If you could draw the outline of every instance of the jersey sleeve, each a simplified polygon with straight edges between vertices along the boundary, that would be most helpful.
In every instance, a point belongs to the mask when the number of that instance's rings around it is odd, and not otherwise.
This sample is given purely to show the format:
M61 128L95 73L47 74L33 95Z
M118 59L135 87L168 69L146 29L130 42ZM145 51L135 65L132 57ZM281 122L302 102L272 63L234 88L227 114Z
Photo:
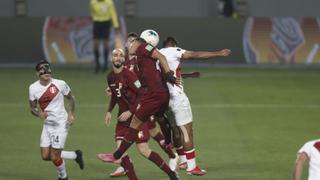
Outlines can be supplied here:
M29 99L30 101L34 101L36 99L32 88L30 85L29 90Z
M312 145L312 144L313 143L309 142L305 144L299 149L298 154L306 153L310 158L311 151Z
M112 93L111 98L109 102L108 111L109 112L111 113L114 108L116 104L117 103L116 98L114 94L115 93Z
M156 48L152 46L153 45L146 43L141 44L138 48L138 54L142 56L151 56L151 55Z
M71 90L67 83L63 81L62 80L63 84L62 82L62 87L61 91L64 96L65 94L65 96L69 94Z
M183 55L186 51L185 49L180 48L176 48L176 57L180 59L181 59Z

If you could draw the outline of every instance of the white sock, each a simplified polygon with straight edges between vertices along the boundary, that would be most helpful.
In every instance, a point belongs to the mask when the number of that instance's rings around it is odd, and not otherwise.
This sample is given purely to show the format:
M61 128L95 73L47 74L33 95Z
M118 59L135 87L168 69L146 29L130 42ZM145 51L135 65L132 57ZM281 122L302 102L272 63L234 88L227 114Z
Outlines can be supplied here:
M196 167L196 163L195 158L191 159L188 159L187 162L188 166L187 164L187 171L191 171L192 170Z
M121 172L125 171L123 167L121 166L119 166L116 170L116 172Z
M188 164L187 169L187 171L189 171L193 170L196 166L196 162L195 157L196 159L195 153L195 149L193 149L189 151L185 151L185 152L187 159L187 166Z
M186 162L187 161L186 156L187 155L179 155L179 162L182 163Z
M76 159L77 156L75 152L73 151L62 151L61 154L61 158L66 159L72 159L72 160Z
M67 176L67 174L64 159L62 163L60 166L55 166L57 167L58 177L61 178L66 178Z

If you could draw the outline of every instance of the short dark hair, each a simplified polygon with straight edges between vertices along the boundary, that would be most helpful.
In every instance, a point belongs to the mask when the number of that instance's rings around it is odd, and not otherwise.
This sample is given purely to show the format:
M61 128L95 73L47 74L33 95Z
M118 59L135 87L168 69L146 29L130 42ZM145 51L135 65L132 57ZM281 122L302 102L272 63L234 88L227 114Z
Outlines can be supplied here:
M174 37L168 36L170 37L167 37L164 41L162 45L164 46L162 47L165 47L169 44L171 44L175 46L179 45L178 44L178 42Z
M49 62L45 60L41 60L41 61L37 63L35 67L36 71L39 71L41 69L41 65L46 64L50 66L50 63Z
M135 40L141 43L146 43L145 39L141 38L142 37L137 37Z
M128 33L127 37L129 38L130 37L138 38L139 37L137 33L133 32L129 32L131 33Z

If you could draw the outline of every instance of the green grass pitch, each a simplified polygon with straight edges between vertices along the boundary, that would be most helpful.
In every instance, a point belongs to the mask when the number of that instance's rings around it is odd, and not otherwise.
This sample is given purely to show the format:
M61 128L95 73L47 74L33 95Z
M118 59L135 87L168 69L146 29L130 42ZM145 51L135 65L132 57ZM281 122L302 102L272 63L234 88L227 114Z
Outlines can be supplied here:
M198 165L208 170L208 175L201 177L194 177L188 176L182 171L178 172L182 180L191 180L195 179L204 180L284 180L291 179L293 167L297 151L307 140L319 138L320 88L320 69L265 69L243 68L234 69L214 68L186 68L185 71L194 70L200 71L202 76L198 79L188 79L184 82L186 92L191 102L194 118L194 132ZM57 179L56 171L52 163L42 161L39 152L39 140L43 122L30 114L28 104L28 85L37 79L33 68L0 68L1 96L0 105L1 109L0 118L1 123L0 128L0 180L49 180ZM91 69L82 68L76 69L53 68L55 78L64 80L71 86L73 93L76 97L76 111L74 124L69 134L65 150L83 149L86 165L86 169L82 172L75 163L67 160L67 169L70 180L100 180L109 179L108 174L114 170L116 166L101 163L95 156L99 152L112 152L114 148L114 120L111 127L105 128L103 124L108 99L103 92L106 84L104 75L94 75ZM168 177L150 162L137 154L134 145L129 152L133 160L137 174L141 180L164 180ZM158 145L151 140L151 148L160 152Z

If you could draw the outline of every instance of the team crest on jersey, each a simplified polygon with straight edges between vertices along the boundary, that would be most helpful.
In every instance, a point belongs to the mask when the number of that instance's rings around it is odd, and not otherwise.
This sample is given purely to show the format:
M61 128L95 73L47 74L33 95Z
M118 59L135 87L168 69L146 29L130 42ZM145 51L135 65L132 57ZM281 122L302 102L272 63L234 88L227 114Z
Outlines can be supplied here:
M181 49L179 48L177 48L177 51L181 51Z
M138 136L139 139L143 138L144 136L142 131L139 131Z
M148 44L145 48L146 50L150 52L154 47L152 45Z
M49 90L51 94L55 94L57 91L56 87L54 86L52 87L50 87Z

